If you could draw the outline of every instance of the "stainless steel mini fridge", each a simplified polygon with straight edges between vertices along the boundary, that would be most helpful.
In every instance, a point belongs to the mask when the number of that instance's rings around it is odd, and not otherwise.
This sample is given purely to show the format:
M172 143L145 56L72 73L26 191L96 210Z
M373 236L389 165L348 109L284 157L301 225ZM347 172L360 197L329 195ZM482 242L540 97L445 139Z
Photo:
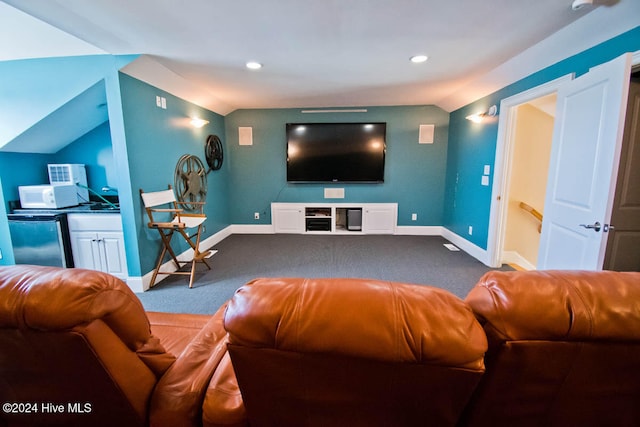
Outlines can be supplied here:
M73 260L66 218L66 214L37 214L16 213L7 215L16 264L29 264L46 266L73 267Z

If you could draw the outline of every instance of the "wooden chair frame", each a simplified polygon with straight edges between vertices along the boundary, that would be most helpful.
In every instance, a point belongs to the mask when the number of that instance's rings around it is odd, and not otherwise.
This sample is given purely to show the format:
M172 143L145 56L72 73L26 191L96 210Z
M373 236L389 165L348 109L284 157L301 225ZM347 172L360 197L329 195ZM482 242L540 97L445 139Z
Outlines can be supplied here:
M203 224L207 217L203 212L205 202L183 202L177 201L171 185L167 189L155 192L145 192L140 188L140 192L149 220L147 227L158 230L161 238L162 245L150 284L150 288L154 286L158 274L169 275L173 274L182 275L189 275L189 288L192 288L196 269L196 262L203 262L210 271L211 268L206 260L216 252L212 250L200 251L200 243ZM179 233L187 242L194 252L192 260L188 261L179 261L171 245L171 240L175 232ZM161 271L162 264L167 253L169 253L176 267L176 271ZM171 215L171 221L160 221L156 218L156 214ZM185 212L183 205L198 206L196 213ZM191 264L190 271L180 271L186 264ZM189 236L188 230L196 228L196 233Z

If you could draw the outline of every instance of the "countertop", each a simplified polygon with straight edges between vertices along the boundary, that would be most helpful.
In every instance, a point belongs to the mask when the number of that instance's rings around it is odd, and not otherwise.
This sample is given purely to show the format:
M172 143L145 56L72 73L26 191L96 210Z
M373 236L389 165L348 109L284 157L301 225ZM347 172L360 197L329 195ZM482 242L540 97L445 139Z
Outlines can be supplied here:
M96 213L105 214L119 214L121 210L113 208L106 204L100 203L89 203L65 208L55 209L25 209L21 208L12 210L11 214L28 216L33 215L51 215L64 214L77 213L98 214Z

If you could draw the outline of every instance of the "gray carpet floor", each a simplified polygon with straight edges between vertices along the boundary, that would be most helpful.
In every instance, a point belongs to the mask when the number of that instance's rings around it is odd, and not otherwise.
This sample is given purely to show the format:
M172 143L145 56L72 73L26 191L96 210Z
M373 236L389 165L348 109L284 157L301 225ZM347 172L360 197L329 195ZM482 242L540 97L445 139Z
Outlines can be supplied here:
M444 246L448 241L440 237L428 236L399 236L361 235L355 236L274 234L270 235L232 235L216 245L218 253L208 260L213 270L207 270L204 265L199 264L192 290L188 288L188 276L169 276L144 293L137 294L147 311L153 311L210 314L233 295L236 289L252 279L259 277L302 277L306 278L339 277L368 278L434 286L446 289L463 299L481 276L491 269L462 251L451 251ZM502 270L512 270L507 266L503 266Z

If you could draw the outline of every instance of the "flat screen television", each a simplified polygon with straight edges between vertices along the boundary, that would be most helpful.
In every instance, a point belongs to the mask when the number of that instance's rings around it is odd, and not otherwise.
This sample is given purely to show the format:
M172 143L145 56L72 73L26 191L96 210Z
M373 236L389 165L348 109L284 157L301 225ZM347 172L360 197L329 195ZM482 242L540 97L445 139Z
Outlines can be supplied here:
M384 173L386 142L386 123L287 123L286 127L287 147L287 181L295 183L330 182L361 183L384 183Z

